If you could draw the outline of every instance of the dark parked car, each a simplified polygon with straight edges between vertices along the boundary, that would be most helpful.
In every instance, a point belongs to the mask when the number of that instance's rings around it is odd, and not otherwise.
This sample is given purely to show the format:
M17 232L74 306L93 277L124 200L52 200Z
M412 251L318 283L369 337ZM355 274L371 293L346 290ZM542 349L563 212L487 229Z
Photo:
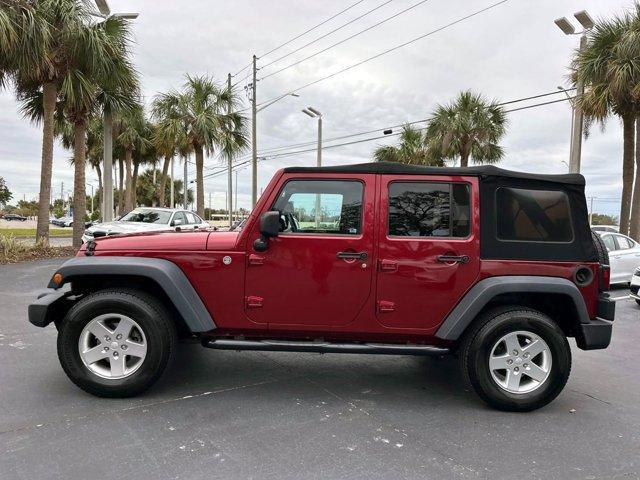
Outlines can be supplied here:
M489 166L465 168L434 168L385 163L315 168L287 168L276 173L242 229L222 232L202 231L162 232L105 237L88 241L74 258L61 265L49 283L50 291L29 306L29 320L40 328L54 321L58 329L58 355L66 374L81 388L98 396L117 397L136 395L151 386L164 371L179 334L198 338L203 346L214 349L410 355L458 355L465 379L484 401L499 409L521 411L536 409L553 400L565 387L571 368L571 350L566 337L574 337L580 350L606 349L611 339L615 305L609 298L609 262L603 242L589 227L584 191L585 181L581 175L546 175L512 172Z
M11 221L24 221L28 220L28 218L24 216L17 214L6 214L2 217L4 220Z

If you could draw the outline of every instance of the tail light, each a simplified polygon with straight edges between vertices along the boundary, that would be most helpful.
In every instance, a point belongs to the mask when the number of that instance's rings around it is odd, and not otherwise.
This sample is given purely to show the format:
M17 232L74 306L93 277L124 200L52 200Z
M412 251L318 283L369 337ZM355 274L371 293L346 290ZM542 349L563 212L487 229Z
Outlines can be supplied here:
M610 290L610 269L609 265L600 265L599 284L599 291L606 291Z

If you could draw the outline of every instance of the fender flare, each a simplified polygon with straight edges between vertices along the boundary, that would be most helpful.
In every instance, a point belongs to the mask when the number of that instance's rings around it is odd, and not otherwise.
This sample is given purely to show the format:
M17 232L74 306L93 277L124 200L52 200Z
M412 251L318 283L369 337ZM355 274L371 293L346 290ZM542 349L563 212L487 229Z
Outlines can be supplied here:
M545 293L566 295L572 300L581 324L587 324L591 323L583 297L575 284L565 278L537 276L498 276L484 279L473 286L465 295L451 312L436 332L435 336L440 339L454 341L460 338L468 326L472 323L483 308L496 296L507 293Z
M62 275L62 282L58 285L51 278L48 287L57 290L65 284L80 276L101 276L105 275L116 276L135 276L148 278L159 285L184 319L189 329L194 333L210 331L216 328L215 323L198 294L182 270L174 263L164 259L140 257L110 256L94 256L90 257L76 257L65 262L56 272Z

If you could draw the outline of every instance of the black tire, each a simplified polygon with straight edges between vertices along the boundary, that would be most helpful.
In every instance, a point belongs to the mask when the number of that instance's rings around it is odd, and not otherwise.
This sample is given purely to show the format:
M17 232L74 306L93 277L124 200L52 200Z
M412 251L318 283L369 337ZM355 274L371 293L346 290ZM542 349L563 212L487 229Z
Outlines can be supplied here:
M635 300L638 305L640 305L640 300L636 299Z
M175 350L176 342L176 330L163 305L150 295L135 290L109 289L89 294L72 307L63 321L58 326L58 334L57 347L59 360L66 374L76 385L87 392L100 397L121 398L138 395L155 383L164 371ZM100 377L85 366L80 357L78 345L81 332L90 321L100 315L107 313L123 314L135 320L142 329L147 342L147 351L140 367L129 376L119 379L109 379Z
M597 252L599 263L602 265L610 265L608 251L601 237L596 233L592 231L591 234L592 234L593 242Z
M567 382L571 368L571 350L564 333L549 317L537 311L525 307L511 306L494 309L486 312L479 318L466 336L461 347L461 366L465 380L487 404L499 410L512 411L530 411L543 407L557 397ZM489 367L489 358L493 347L503 335L523 329L539 336L548 344L552 360L549 376L538 388L528 393L510 393L499 386L492 376Z

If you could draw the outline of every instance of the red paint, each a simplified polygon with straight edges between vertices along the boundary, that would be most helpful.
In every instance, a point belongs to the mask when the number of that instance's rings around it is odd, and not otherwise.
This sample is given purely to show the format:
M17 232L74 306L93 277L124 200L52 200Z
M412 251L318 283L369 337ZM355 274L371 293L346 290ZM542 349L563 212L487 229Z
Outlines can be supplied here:
M341 340L401 342L405 341L443 344L432 335L463 295L479 280L498 275L544 275L572 280L577 264L567 262L535 262L479 259L479 206L478 181L476 177L410 176L411 181L465 182L471 186L471 233L466 239L434 238L390 238L387 234L387 186L391 176L367 174L322 174L321 178L357 180L365 185L362 231L358 236L294 235L283 234L271 240L267 252L255 252L252 244L259 236L259 218L274 202L282 185L291 178L318 178L319 174L284 174L281 170L273 178L249 218L244 229L239 232L170 232L97 238L95 255L136 256L164 258L177 264L188 277L218 326L217 335L277 336L284 338L323 338ZM598 288L597 281L581 290L591 317L595 317ZM435 261L442 254L469 255L467 264L445 264ZM367 252L367 260L346 260L337 258L337 252ZM598 264L588 264L598 275ZM223 263L227 255L232 261ZM84 248L77 254L84 255Z

